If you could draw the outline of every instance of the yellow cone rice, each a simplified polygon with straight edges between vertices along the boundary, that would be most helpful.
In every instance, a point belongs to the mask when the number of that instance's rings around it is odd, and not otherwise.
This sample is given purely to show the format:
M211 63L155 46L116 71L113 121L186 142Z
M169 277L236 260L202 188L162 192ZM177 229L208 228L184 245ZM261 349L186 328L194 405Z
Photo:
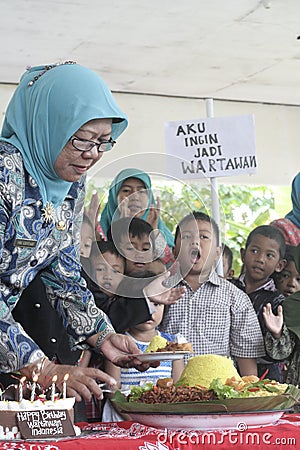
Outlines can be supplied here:
M201 355L190 358L177 384L191 386L200 385L208 388L213 379L220 378L221 382L225 383L228 378L234 377L238 380L241 379L231 359L218 355L206 354L208 355Z

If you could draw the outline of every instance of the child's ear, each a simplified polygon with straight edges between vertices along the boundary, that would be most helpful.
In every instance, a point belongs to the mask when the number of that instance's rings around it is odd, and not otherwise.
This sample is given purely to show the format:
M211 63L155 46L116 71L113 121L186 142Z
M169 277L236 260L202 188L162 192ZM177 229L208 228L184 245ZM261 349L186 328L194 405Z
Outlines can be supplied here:
M217 246L216 249L216 260L220 259L222 255L222 248L221 246Z
M176 244L173 248L172 246L172 253L175 259L177 258L178 254L177 255Z
M230 279L234 277L234 269L231 269L228 271L227 278Z
M243 248L240 249L240 254L242 262L244 263L245 255L246 250Z
M285 259L280 259L275 269L275 272L281 272L285 267L287 263L287 260Z

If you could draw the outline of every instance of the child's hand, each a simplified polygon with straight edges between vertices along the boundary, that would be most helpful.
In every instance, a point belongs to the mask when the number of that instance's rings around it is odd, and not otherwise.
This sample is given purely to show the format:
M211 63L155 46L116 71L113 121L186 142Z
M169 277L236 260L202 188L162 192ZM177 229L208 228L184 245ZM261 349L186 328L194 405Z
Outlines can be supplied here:
M120 218L127 217L131 216L130 215L130 210L128 206L129 202L129 198L127 197L126 196L118 206L119 211L120 215Z
M144 289L144 293L153 303L164 304L168 305L176 303L184 294L186 290L185 286L179 287L174 287L172 288L164 286L164 282L170 275L170 271L164 273L153 281L147 286Z
M92 196L89 204L88 207L85 207L84 211L91 221L95 226L95 229L97 229L99 219L100 211L101 204L100 203L98 192L95 190L92 194Z
M272 310L271 305L269 302L263 309L263 315L265 322L266 325L268 329L272 334L274 338L278 339L281 337L283 322L283 315L282 306L280 305L279 304L277 312L277 316L273 314Z
M155 231L158 227L158 222L160 214L160 199L161 198L157 197L156 202L156 206L153 204L152 203L149 209L148 215L146 220L152 227Z

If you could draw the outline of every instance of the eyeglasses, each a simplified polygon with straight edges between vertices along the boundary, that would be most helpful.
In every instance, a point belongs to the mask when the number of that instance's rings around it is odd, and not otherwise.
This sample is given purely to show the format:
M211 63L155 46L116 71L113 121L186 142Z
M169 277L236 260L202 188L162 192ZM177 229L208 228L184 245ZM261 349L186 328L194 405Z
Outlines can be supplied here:
M86 152L90 151L96 146L98 152L104 152L108 151L112 149L116 142L111 138L108 140L103 141L99 143L93 141L81 139L75 136L74 137L70 139L72 144L74 148L82 152Z

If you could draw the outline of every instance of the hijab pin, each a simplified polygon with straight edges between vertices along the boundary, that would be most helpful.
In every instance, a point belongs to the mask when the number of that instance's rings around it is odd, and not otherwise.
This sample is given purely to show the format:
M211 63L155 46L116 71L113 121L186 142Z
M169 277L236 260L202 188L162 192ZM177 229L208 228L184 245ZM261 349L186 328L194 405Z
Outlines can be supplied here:
M45 206L42 210L42 216L44 219L47 224L53 220L54 212L54 206L52 202L47 202Z
M34 76L34 78L28 82L28 87L34 86L32 85L43 75L48 71L53 68L61 65L76 64L76 62L72 61L66 61L62 63L59 63L51 65L45 65L45 67L43 71L38 74L39 75Z

